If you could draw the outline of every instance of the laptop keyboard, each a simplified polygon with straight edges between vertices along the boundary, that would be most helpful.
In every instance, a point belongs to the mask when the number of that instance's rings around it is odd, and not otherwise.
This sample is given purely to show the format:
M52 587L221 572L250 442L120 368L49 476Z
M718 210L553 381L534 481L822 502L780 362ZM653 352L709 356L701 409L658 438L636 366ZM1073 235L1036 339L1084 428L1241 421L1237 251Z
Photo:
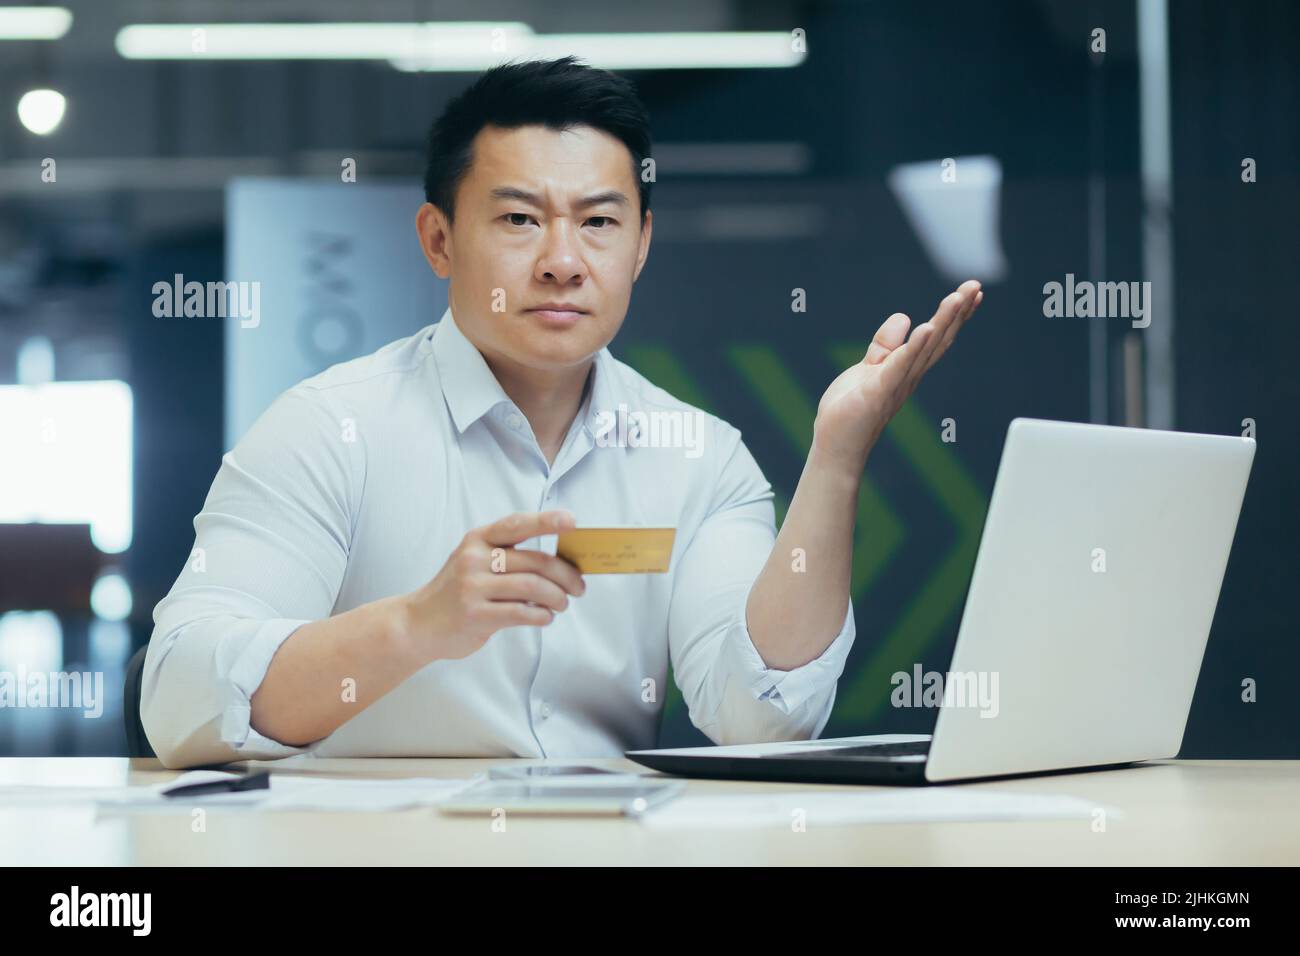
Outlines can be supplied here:
M819 748L783 753L772 753L763 756L785 759L789 758L812 759L851 757L865 757L884 758L898 756L926 755L930 747L930 740L922 741L902 742Z

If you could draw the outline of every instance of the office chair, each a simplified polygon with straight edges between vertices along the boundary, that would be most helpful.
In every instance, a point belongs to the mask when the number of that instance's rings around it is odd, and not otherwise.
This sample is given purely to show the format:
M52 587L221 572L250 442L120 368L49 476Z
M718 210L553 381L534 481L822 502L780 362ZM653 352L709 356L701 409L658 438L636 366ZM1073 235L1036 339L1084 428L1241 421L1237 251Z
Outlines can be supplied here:
M129 757L156 757L155 753L149 742L144 730L140 716L141 687L143 671L148 644L134 652L126 667L124 683L124 702L123 711L128 751Z

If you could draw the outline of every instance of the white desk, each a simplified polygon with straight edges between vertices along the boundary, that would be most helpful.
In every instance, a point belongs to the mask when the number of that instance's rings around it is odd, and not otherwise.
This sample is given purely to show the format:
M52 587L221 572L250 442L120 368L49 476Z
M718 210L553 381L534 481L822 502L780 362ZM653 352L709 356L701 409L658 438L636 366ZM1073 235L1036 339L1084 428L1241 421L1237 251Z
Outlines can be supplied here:
M966 786L1041 794L1068 794L1123 810L1125 819L1108 821L1106 832L1093 832L1090 820L864 825L715 831L650 829L627 819L577 819L510 816L506 832L493 832L490 819L443 816L431 808L385 813L263 813L210 807L205 833L192 833L189 814L134 815L96 820L93 807L0 807L0 865L478 864L704 864L801 865L808 864L1253 865L1300 864L1300 761L1165 761L1122 770L996 781ZM156 783L177 776L154 761L119 758L0 758L0 784L122 785ZM308 760L266 763L272 770L362 776L466 777L509 761L456 759ZM770 792L776 789L840 789L808 785L691 780L688 792ZM623 760L567 761L641 769Z

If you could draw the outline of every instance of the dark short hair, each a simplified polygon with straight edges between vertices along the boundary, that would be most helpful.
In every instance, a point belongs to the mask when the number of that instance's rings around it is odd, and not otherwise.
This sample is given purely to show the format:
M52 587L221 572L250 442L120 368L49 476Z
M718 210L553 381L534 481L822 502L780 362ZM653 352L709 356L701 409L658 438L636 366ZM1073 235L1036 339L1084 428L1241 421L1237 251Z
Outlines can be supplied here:
M572 55L558 59L505 64L492 68L450 102L434 123L429 136L424 179L425 198L453 221L455 192L471 166L473 138L487 125L509 129L538 124L559 132L583 124L617 137L631 152L634 179L638 182L642 223L649 208L651 184L640 174L642 162L651 152L649 115L630 81L608 71L581 64Z

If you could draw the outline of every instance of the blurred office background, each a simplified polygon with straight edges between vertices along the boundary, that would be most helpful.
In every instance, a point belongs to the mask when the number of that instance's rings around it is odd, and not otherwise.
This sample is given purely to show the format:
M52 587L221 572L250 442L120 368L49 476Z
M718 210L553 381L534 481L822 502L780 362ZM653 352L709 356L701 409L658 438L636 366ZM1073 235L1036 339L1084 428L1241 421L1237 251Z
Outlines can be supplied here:
M1290 616L1298 524L1289 480L1297 473L1296 223L1300 212L1300 7L1286 0L1240 5L1209 0L946 2L495 0L186 0L68 0L36 9L0 5L0 673L102 672L104 713L10 706L0 709L0 754L124 754L121 683L127 658L150 638L152 611L191 554L193 524L222 456L273 395L314 371L406 335L440 317L446 295L419 258L413 227L423 140L432 117L486 64L483 36L549 55L573 52L634 78L653 118L657 172L654 246L613 351L672 392L737 424L785 505L795 488L820 391L893 310L923 319L959 278L983 278L987 303L894 424L871 461L861 503L854 583L858 638L827 735L930 730L935 712L889 707L891 672L946 669L1007 422L1018 415L1256 436L1259 448L1182 752L1186 756L1300 756L1300 648ZM184 280L261 279L262 327L243 331L237 319L155 317L153 284ZM1043 316L1043 284L1081 279L1152 282L1153 323ZM389 30L316 31L307 24L436 23L435 54ZM661 730L664 745L701 742L674 693ZM291 31L221 30L221 25L298 24ZM355 160L357 183L340 181L344 160ZM1245 680L1257 681L1257 701L1242 701ZM957 441L940 440L943 420L951 418Z

